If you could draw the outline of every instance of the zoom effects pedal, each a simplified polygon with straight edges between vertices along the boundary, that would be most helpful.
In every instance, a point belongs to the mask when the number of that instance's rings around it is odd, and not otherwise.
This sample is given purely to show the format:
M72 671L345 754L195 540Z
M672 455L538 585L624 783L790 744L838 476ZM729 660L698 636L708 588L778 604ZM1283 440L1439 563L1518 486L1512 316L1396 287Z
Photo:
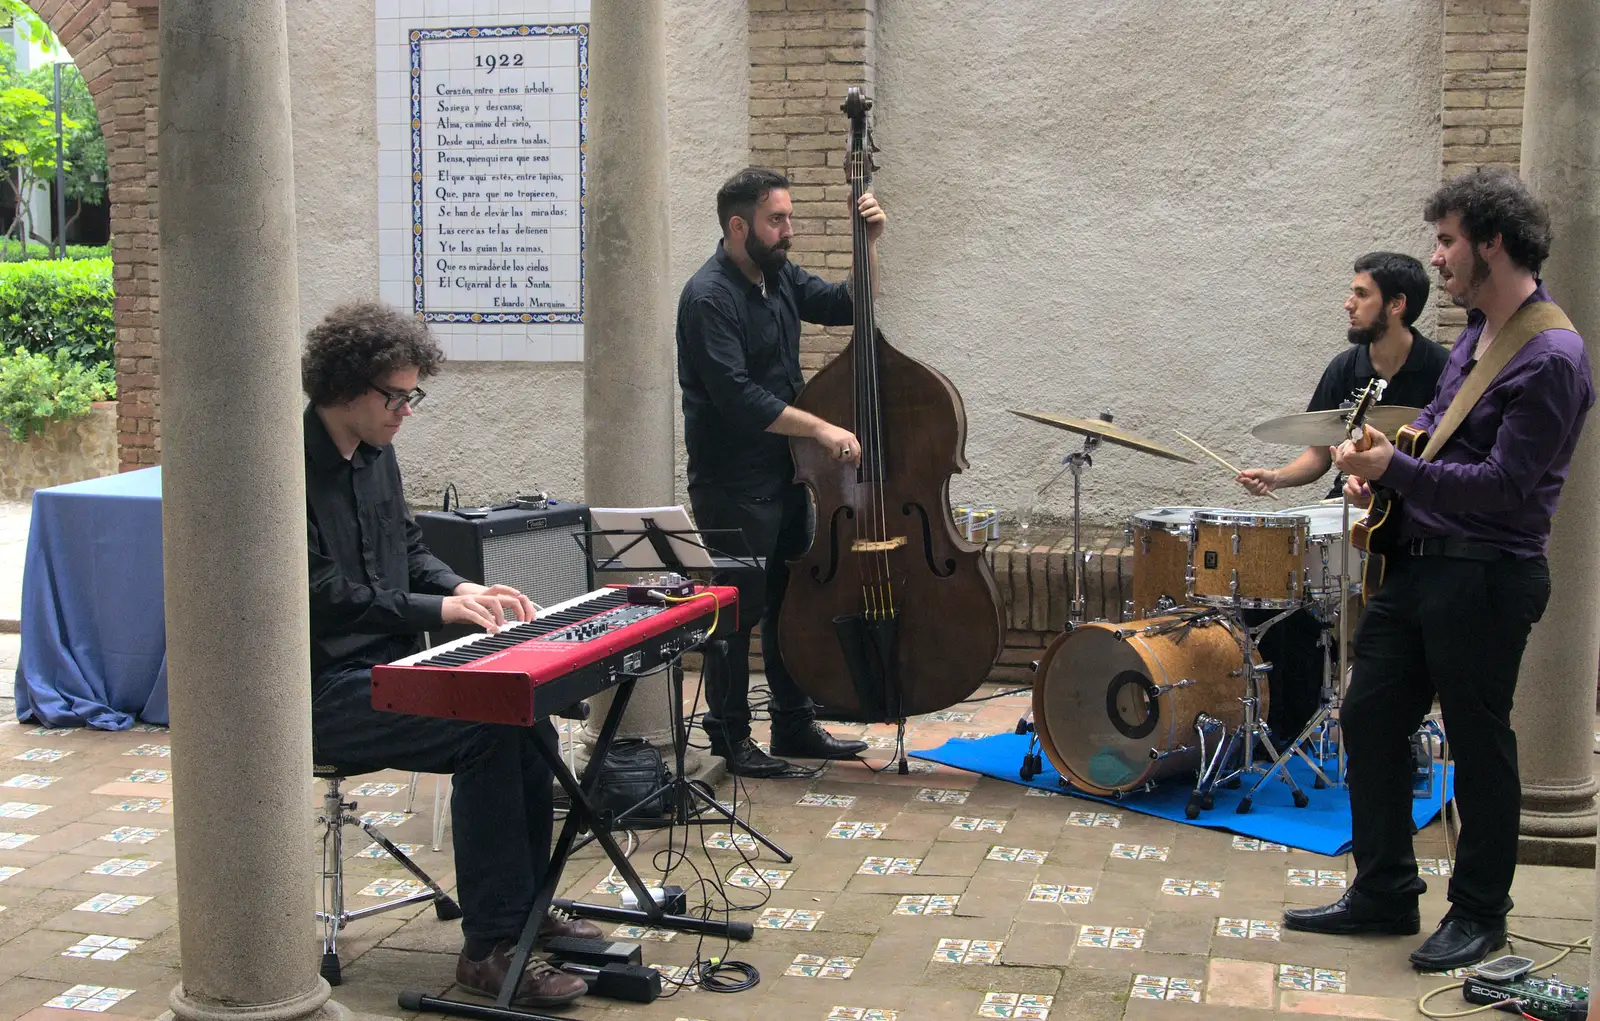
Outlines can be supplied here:
M1588 988L1562 982L1555 974L1546 979L1529 975L1534 962L1528 958L1505 956L1478 966L1473 974L1465 978L1462 992L1466 1002L1482 1005L1492 1005L1501 1010L1521 1014L1544 1021L1586 1021L1589 1009Z

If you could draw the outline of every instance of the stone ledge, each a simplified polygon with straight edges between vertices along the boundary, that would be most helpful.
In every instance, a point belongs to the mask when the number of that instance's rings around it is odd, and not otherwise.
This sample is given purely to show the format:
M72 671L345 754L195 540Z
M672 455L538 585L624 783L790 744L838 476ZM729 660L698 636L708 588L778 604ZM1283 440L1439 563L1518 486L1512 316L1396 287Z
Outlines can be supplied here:
M1567 838L1520 835L1518 842L1518 864L1558 866L1593 869L1596 865L1596 837Z

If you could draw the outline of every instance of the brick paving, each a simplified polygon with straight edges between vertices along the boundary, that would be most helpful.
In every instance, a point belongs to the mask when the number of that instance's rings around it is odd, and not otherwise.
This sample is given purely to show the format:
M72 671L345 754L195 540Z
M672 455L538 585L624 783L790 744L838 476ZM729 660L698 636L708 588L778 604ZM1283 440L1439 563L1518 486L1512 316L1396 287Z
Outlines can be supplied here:
M1414 974L1405 956L1423 937L1318 938L1275 929L1283 907L1328 901L1353 867L1349 859L1285 851L1083 800L1030 795L1025 787L937 766L905 776L836 762L812 779L741 783L741 813L795 856L792 863L739 848L725 825L709 822L688 831L689 860L710 883L763 871L773 887L718 885L712 901L757 924L755 939L731 946L682 934L642 941L646 963L678 969L703 954L747 962L760 970L760 985L736 995L691 989L647 1006L589 997L563 1013L577 1018L824 1021L830 1019L1262 1017L1308 1014L1384 1018L1415 1018L1414 998L1448 979ZM167 733L44 732L8 721L0 725L0 784L0 792L0 1020L70 1021L91 1010L112 1018L156 1018L179 975ZM352 1009L397 1016L399 989L449 992L460 930L422 906L375 916L347 928L341 948L346 980L335 996ZM1569 940L1589 934L1592 876L1585 871L1524 867L1517 873L1515 929ZM907 729L910 748L928 748L962 732L1010 730L1027 705L1022 695L958 707L954 719L919 718ZM453 882L448 834L439 853L430 850L434 778L424 775L417 787L414 814L386 831L448 888ZM355 891L406 875L387 860L358 857L368 842L348 837L347 888L357 906L378 902ZM609 865L593 847L578 855L565 876L565 895L605 902ZM390 786L355 796L361 811L405 812L411 777L387 772L351 782ZM633 859L647 878L668 833L647 835ZM1425 926L1444 912L1444 882L1435 878L1422 905ZM1417 837L1418 857L1445 856L1436 823ZM1116 844L1166 848L1166 856L1119 856ZM883 744L892 728L835 725ZM315 968L318 946L308 918L305 966ZM681 864L670 881L691 887L694 873ZM317 792L308 784L306 819L313 826ZM1564 970L1578 979L1585 964L1580 957ZM875 747L868 754L879 767L890 753ZM308 883L318 866L308 853Z

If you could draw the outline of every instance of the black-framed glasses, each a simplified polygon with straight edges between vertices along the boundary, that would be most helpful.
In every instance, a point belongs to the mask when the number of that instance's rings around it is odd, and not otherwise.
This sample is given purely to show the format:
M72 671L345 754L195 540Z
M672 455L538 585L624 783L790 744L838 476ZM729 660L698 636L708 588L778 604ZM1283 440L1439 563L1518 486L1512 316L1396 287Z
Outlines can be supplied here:
M398 411L405 404L415 409L427 395L423 389L417 388L408 392L393 392L374 384L369 384L372 390L376 391L385 398L385 408L390 411Z

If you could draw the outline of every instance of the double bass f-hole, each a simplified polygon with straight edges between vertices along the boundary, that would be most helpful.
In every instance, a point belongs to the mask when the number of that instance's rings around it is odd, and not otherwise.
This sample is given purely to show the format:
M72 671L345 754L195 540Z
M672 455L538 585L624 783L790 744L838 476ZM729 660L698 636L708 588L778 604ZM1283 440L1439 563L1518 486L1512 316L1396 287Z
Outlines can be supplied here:
M954 558L946 558L942 564L936 564L933 545L932 522L925 507L917 503L907 503L901 509L903 515L909 516L915 513L920 515L923 539L923 553L929 570L937 577L946 578L954 574L958 564Z

